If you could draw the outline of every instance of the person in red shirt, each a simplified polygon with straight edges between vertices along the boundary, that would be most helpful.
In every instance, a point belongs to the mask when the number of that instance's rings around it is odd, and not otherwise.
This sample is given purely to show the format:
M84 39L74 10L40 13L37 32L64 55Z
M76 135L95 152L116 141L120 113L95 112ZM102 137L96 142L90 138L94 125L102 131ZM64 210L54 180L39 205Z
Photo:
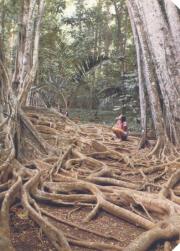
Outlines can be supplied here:
M128 138L128 128L127 124L126 117L122 115L120 115L120 116L116 118L116 123L113 127L112 130L116 136L118 138L122 140L127 140Z

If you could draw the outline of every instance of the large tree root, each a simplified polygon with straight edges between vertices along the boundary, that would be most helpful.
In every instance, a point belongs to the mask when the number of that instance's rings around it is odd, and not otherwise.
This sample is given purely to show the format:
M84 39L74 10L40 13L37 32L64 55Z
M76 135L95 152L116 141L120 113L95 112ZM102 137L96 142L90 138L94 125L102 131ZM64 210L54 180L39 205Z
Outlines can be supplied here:
M125 248L124 251L141 251L148 250L148 249L152 244L158 240L166 240L171 239L178 236L179 235L178 226L170 223L164 222L162 222L157 225L157 226L150 230L144 233L138 238Z
M150 157L157 152L163 159L156 159L147 157L148 150L137 151L138 143L138 138L130 138L130 142L118 142L112 141L112 134L109 128L96 125L83 125L79 126L54 111L45 109L37 109L29 107L19 111L21 129L19 134L21 145L18 156L14 140L11 136L10 123L13 121L8 120L0 129L0 137L4 147L0 153L0 199L1 205L0 250L14 251L10 240L9 219L9 210L15 199L18 198L29 215L39 226L49 239L57 250L68 251L73 250L73 246L96 250L114 250L139 251L148 250L150 246L159 240L169 241L173 238L178 238L180 231L180 190L179 186L180 178L180 157L174 148L166 158L167 148L161 149L159 141L150 153ZM89 229L83 226L84 222L91 222L95 217L97 222L102 211L121 219L135 226L139 226L146 231L124 248L119 244L122 240L115 236ZM80 224L74 223L51 214L51 205L61 208L67 208L69 213L76 214L77 210L86 209L86 214ZM57 226L58 222L80 231L102 238L105 242L86 240L73 236L68 232L62 230ZM48 211L44 210L40 204L46 203Z

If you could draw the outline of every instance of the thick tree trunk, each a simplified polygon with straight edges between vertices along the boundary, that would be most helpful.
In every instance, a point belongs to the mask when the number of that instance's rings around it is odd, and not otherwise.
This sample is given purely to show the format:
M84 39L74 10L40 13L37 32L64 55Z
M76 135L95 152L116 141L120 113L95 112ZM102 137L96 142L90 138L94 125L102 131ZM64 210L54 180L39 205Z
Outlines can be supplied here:
M15 73L11 82L2 64L2 69L4 72L4 91L5 91L4 95L8 100L5 101L6 108L7 112L10 106L11 111L7 113L12 115L8 121L7 128L8 134L12 138L13 146L15 153L17 158L21 149L20 145L21 131L20 127L21 122L24 123L24 117L21 110L21 105L25 104L28 93L33 82L35 78L38 64L38 51L39 47L40 25L42 20L42 16L44 11L44 0L40 0L38 7L36 5L36 0L32 0L30 1L24 0L23 5L23 14L21 14L21 18L23 22L23 28L27 27L23 34L21 33L18 50L17 57L17 63ZM31 52L33 43L34 41L33 52L33 56L31 59ZM37 22L35 27L34 23L34 18L37 17ZM14 81L19 84L14 86L11 83ZM33 129L31 127L31 134ZM32 137L36 137L35 135Z
M162 146L168 141L179 145L179 140L178 136L179 132L178 123L175 118L179 116L179 107L178 103L179 97L178 72L175 51L173 44L173 40L161 8L157 0L144 1L134 0L129 0L128 5L131 18L135 24L135 28L137 31L137 35L139 39L142 52L142 57L144 68L144 73L147 90L151 106L151 110L155 128L157 137L162 142ZM137 55L139 50L138 40L136 39L136 43ZM138 66L140 71L142 68L139 62ZM160 102L161 96L163 102Z
M16 68L13 80L18 82L18 85L13 85L11 80L5 67L2 58L0 58L0 82L1 86L0 91L1 92L0 101L0 128L1 132L0 135L1 149L0 154L2 159L3 150L6 154L3 155L4 162L0 166L0 180L2 184L8 181L10 173L12 175L15 182L5 195L4 199L1 205L0 218L1 225L0 228L0 249L12 251L13 249L10 242L9 225L8 218L10 206L14 197L19 190L21 183L21 178L16 173L16 167L10 168L10 165L14 158L19 158L22 148L22 127L30 136L33 142L46 153L45 147L40 138L39 135L33 127L31 123L21 109L22 104L25 100L29 89L32 84L36 74L38 58L38 53L40 30L40 24L41 24L44 7L44 0L39 1L33 0L30 1L24 0L23 8L23 12L21 19L23 22L23 26L27 28L25 32L20 37L16 63ZM30 57L32 48L33 40L34 42L34 47L32 62ZM34 25L34 18L37 17L37 26ZM40 5L38 10L37 1ZM6 116L3 116L4 112Z
M164 136L164 126L163 121L161 118L163 117L161 109L160 101L159 100L156 82L155 76L152 63L151 62L151 57L149 49L147 43L145 35L144 27L142 25L141 19L139 14L137 5L133 2L131 4L129 0L128 5L132 18L136 26L137 32L139 39L142 52L142 58L144 67L144 71L145 81L147 89L150 102L152 115L154 124L156 130L156 134L157 138L162 136L163 134ZM142 69L141 67L140 72Z
M175 119L180 113L180 108L177 102L180 96L179 76L176 61L175 48L173 45L173 40L165 18L165 13L163 13L159 3L157 0L145 1L140 1L136 0L139 11L146 34L146 39L152 58L160 89L163 98L163 102L165 107L164 113L166 118L165 117L166 130L171 142L178 144L179 140L177 134L178 126ZM156 13L156 16L153 14Z

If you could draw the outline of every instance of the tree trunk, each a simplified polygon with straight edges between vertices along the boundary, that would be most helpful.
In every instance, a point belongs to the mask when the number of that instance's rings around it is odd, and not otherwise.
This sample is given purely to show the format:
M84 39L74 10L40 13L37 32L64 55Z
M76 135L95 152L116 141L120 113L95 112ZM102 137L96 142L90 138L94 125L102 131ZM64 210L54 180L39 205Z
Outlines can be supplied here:
M178 102L180 96L179 76L176 61L177 56L175 53L175 48L173 45L173 40L165 18L165 14L163 12L159 3L157 0L145 1L141 1L137 0L136 2L141 16L143 25L145 29L148 46L151 53L154 66L161 93L163 98L163 102L165 107L165 119L166 131L171 142L177 144L179 143L178 132L178 126L175 119L180 113L180 108ZM156 16L153 14L156 13Z
M0 125L1 133L0 135L1 147L7 154L2 157L6 160L4 162L0 167L0 179L3 183L8 181L8 177L10 173L15 181L14 185L9 190L6 194L1 206L0 217L1 224L0 229L0 234L3 241L0 241L0 249L5 246L1 246L2 242L6 247L4 250L13 250L9 238L9 225L8 221L9 209L12 199L18 190L21 182L21 177L20 179L16 177L16 169L11 170L9 167L14 158L18 158L21 154L22 146L22 136L23 136L21 128L25 128L29 135L31 135L31 140L37 143L40 148L45 152L45 148L37 132L23 112L21 108L22 104L27 96L28 91L33 82L36 74L38 58L39 37L40 31L40 24L41 24L44 7L44 0L39 1L38 17L36 12L37 8L37 4L35 0L28 1L24 1L23 15L24 27L28 27L25 33L25 39L21 40L19 49L19 53L16 54L18 58L16 67L15 80L18 76L17 80L19 83L14 90L11 80L1 58L0 59L0 75L1 93L0 108L1 118ZM33 41L34 41L34 47L32 65L29 60L30 52ZM37 16L37 25L34 27L34 17ZM6 119L3 115L4 112L6 115ZM35 37L32 35L35 34ZM2 154L2 150L0 154Z
M149 145L147 138L147 104L145 94L145 84L144 69L142 56L142 52L138 35L133 18L132 14L129 7L129 15L131 16L130 21L131 19L131 23L134 39L136 48L137 60L138 71L139 89L140 108L141 114L141 130L142 130L140 143L139 146L140 149L145 147Z
M177 83L178 75L174 50L172 46L172 38L167 26L166 22L159 4L157 0L146 1L128 0L128 6L130 17L134 22L139 40L135 37L137 56L139 53L139 44L142 51L142 59L144 67L144 73L147 90L151 107L151 111L158 140L158 145L164 147L165 142L171 142L175 144L179 144L178 133L178 126L175 119L179 113L178 101L179 97L179 88ZM142 68L140 63L138 63L139 70L140 72ZM163 104L159 103L162 95ZM156 16L153 14L156 13Z
M27 26L28 18L29 8L29 4L27 0L21 0L21 11L19 15L19 29L17 41L17 49L16 56L15 69L12 80L13 86L14 91L17 93L20 82L20 75L22 71L23 63L23 57L25 48L25 44L27 29L26 24ZM24 62L25 64L25 59Z
M166 13L168 20L169 27L170 31L171 32L175 47L177 55L177 62L179 70L180 70L180 48L179 44L180 40L180 19L179 12L177 8L174 3L171 2L173 1L165 0L164 0Z

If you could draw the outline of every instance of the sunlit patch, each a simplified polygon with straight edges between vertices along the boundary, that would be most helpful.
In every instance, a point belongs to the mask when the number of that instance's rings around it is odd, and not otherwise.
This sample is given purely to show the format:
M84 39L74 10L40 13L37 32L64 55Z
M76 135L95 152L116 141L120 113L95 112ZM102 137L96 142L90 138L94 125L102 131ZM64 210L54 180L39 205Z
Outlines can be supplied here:
M180 251L180 244L179 244L171 251Z
M170 0L177 6L180 10L180 1L178 0ZM179 249L180 251L180 248Z

